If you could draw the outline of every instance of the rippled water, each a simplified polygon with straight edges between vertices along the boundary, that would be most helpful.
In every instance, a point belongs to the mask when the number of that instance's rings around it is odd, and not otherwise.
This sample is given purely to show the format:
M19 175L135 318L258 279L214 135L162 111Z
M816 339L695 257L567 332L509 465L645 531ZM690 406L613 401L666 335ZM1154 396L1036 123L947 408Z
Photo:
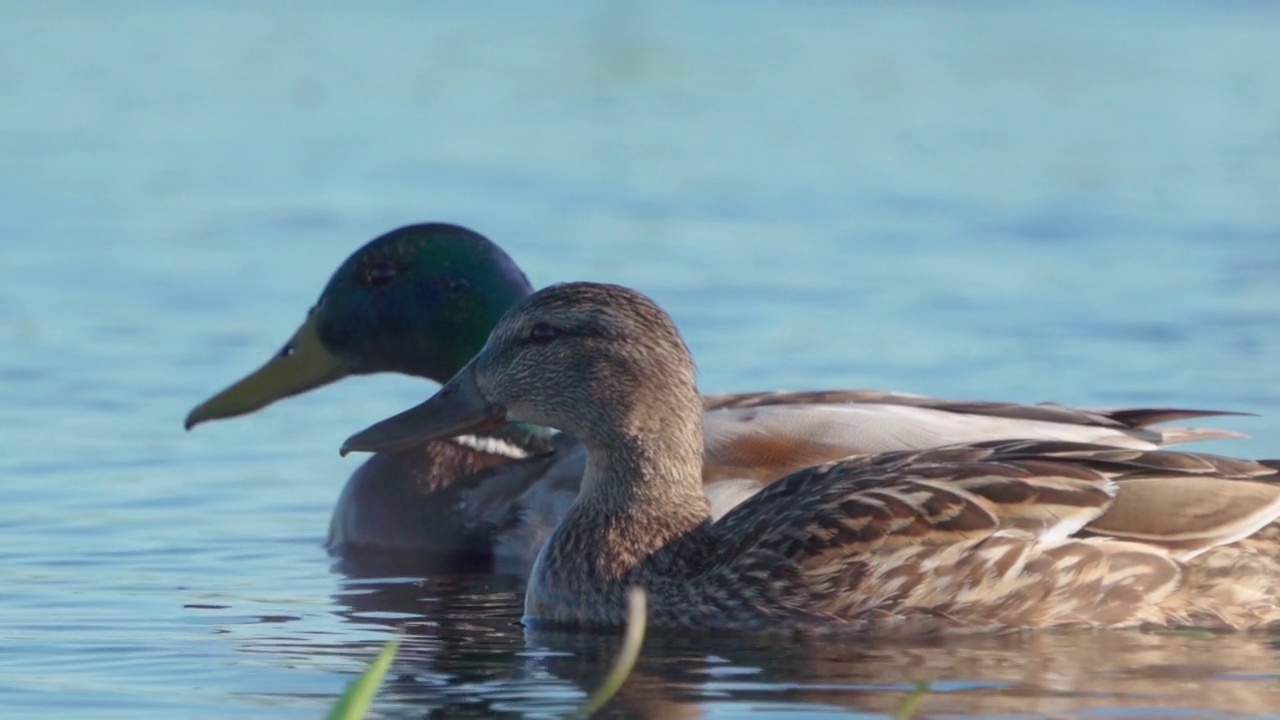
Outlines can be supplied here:
M793 2L316 4L6 3L0 28L0 497L0 710L15 717L317 717L397 625L410 633L378 711L387 717L548 716L570 708L600 679L613 639L526 636L518 625L519 582L431 569L334 566L321 547L329 509L356 459L340 460L335 448L351 432L426 395L429 385L401 378L365 378L185 435L180 419L196 401L257 364L286 337L338 262L369 236L425 218L464 222L502 242L537 283L590 278L638 285L672 310L700 361L704 390L857 386L976 398L1223 407L1262 415L1223 422L1258 439L1205 446L1216 451L1280 457L1280 13L1270 3L1084 3L1034 10L1005 6ZM935 682L923 710L942 717L1274 714L1280 654L1267 636L1048 634L893 644L653 637L613 711L654 718L840 716L891 712L917 679Z

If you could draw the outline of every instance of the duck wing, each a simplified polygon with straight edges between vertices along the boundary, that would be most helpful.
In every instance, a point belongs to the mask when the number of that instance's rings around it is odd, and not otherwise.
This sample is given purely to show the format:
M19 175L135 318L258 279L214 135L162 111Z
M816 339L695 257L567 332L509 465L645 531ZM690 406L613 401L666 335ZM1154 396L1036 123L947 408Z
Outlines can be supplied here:
M1113 626L1169 622L1176 612L1189 617L1194 601L1174 597L1185 582L1183 562L1210 548L1232 543L1280 517L1280 488L1273 466L1209 455L1064 442L1023 440L983 442L837 461L787 476L736 507L714 526L719 542L716 557L698 583L726 617L742 622L830 623L834 619L859 628L922 630L962 627L982 629L1060 625ZM1160 519L1137 508L1157 495L1156 482L1172 498L1156 507L1176 511ZM1183 507L1206 500L1215 493L1229 495L1200 513Z
M1155 428L1151 425L1178 420L1239 414L1222 411L1163 408L1129 408L1114 410L1086 410L1057 405L1025 405L1010 403L951 401L904 394L853 390L788 393L763 393L705 396L704 429L706 442L704 481L751 479L760 485L802 468L848 456L921 449L953 444L1016 439L1059 440L1142 449L1192 441L1243 437L1241 433L1211 428Z

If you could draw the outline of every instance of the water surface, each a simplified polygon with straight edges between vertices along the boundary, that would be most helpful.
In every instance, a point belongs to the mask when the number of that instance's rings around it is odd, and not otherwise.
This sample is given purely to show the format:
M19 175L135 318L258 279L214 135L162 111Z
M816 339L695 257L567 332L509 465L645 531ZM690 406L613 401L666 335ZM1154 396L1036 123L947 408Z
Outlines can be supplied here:
M0 514L0 707L11 716L316 718L396 626L408 625L408 642L377 712L386 717L551 716L570 708L598 681L613 639L525 635L518 625L518 581L425 568L350 567L332 563L321 546L331 504L357 460L335 453L347 434L426 395L430 385L402 378L365 378L186 435L180 421L193 404L259 363L287 337L338 262L368 237L427 218L465 223L502 242L537 284L588 278L636 285L671 309L698 358L704 390L867 386L962 398L1219 407L1260 414L1221 423L1257 436L1204 449L1280 457L1280 55L1280 13L1268 3L1083 3L1031 10L1019 6L794 2L332 3L8 3L0 29ZM646 717L855 717L892 711L917 679L935 682L924 711L937 716L1223 716L1274 713L1280 659L1269 637L1052 632L1029 636L888 644L654 637L611 712Z

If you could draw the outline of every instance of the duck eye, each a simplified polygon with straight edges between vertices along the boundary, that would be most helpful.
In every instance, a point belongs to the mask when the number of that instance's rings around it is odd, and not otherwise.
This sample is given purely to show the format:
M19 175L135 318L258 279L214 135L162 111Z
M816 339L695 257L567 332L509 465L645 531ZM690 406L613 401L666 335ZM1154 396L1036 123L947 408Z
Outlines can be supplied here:
M365 273L365 280L366 284L375 287L383 286L391 282L397 275L398 269L392 262L383 260L375 262L366 268Z
M545 322L538 322L530 329L528 338L531 343L538 344L545 344L557 338L560 333L556 328Z

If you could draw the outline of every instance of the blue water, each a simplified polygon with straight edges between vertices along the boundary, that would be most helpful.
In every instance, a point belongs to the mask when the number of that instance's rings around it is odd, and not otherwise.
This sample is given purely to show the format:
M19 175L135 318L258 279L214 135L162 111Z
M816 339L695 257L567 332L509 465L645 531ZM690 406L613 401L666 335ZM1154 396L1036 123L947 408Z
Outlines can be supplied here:
M517 625L520 584L511 578L430 573L383 579L333 563L321 547L330 509L356 458L338 458L337 444L352 432L427 395L430 385L402 378L363 378L187 435L180 421L193 404L258 364L288 336L339 261L366 239L405 222L450 219L499 240L538 284L586 278L636 285L671 309L699 360L704 390L867 386L962 398L1219 407L1260 414L1219 423L1257 436L1204 449L1280 457L1280 8L1268 3L878 4L767 1L494 3L97 3L66 1L0 7L0 692L0 714L14 717L317 718L398 624L411 629L377 710L380 717L552 716L573 707L597 682L615 645L605 639L526 636ZM864 717L893 711L918 679L935 683L922 708L935 717L1257 716L1280 709L1280 655L1268 637L1058 633L890 646L653 638L611 713L658 718Z

